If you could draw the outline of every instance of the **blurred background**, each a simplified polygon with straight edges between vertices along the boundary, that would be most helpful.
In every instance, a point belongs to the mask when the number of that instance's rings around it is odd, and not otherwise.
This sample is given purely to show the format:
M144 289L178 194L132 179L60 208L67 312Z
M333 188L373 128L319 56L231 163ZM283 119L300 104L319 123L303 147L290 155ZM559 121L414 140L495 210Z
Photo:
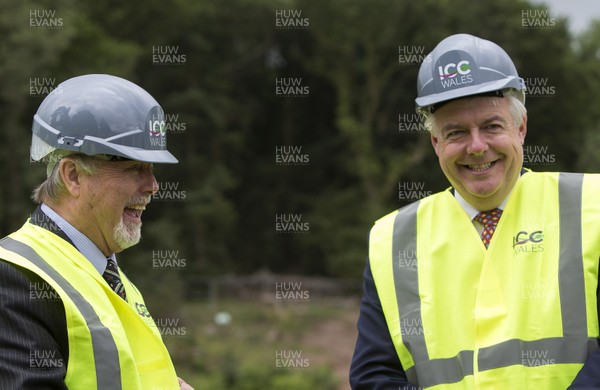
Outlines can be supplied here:
M600 20L600 4L595 0L555 1L379 0L147 0L143 2L77 0L0 0L0 82L0 113L4 119L0 147L0 236L8 234L22 225L35 207L29 198L31 190L45 178L45 167L29 160L32 117L43 98L67 78L86 73L107 73L127 78L149 91L167 112L168 146L181 164L156 167L159 190L145 214L142 243L119 255L119 264L142 291L175 361L179 374L198 389L348 389L347 372L354 344L369 230L374 220L393 210L449 186L438 166L428 135L414 112L418 66L442 38L464 31L496 42L508 52L528 86L529 129L525 149L525 165L535 170L595 172L600 167Z

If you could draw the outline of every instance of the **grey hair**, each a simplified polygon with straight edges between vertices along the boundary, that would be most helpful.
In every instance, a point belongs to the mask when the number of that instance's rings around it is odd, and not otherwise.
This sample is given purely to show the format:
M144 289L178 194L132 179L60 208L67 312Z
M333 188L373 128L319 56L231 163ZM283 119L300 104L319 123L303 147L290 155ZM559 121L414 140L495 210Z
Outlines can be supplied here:
M33 201L39 204L50 201L55 202L59 200L67 191L66 187L62 180L59 167L61 162L64 158L72 159L79 171L88 176L94 175L98 167L98 162L93 157L81 154L72 154L65 151L58 150L44 158L47 163L47 176L46 180L34 189L31 197Z
M517 128L520 127L523 122L524 118L527 114L527 110L524 104L522 92L516 90L511 88L503 90L503 96L508 99L509 109L514 123ZM420 112L425 127L430 133L436 128L435 115L428 110L420 110ZM472 99L478 96L474 96L470 98Z

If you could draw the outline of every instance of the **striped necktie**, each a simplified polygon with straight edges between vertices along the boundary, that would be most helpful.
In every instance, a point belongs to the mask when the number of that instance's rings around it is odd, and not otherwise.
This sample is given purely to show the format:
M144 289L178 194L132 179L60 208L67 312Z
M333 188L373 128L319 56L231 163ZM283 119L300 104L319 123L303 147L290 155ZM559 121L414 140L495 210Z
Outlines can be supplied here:
M479 222L484 226L481 236L482 241L486 249L488 248L490 242L499 220L502 214L502 210L497 208L496 209L485 211L479 212L474 219Z
M107 258L107 266L102 276L105 279L112 290L125 300L127 300L125 290L118 271L118 267L115 261L111 258Z

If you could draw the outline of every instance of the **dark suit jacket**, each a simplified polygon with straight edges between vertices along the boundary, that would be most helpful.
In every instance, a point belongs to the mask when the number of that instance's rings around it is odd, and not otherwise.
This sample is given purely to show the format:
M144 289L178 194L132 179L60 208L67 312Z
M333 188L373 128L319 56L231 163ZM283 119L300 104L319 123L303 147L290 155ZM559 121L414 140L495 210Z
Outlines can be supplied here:
M64 380L66 373L69 351L64 307L56 292L36 274L0 259L0 389L5 390L30 389L34 390L53 389L67 389ZM53 231L69 242L69 238L38 209L32 215L31 222Z
M358 329L359 333L356 344L350 370L350 382L353 390L417 390L421 389L407 382L406 376L392 342L387 325L385 320L368 261L364 276L364 293L361 303L360 314L358 322ZM568 390L581 390L600 389L600 348L590 356ZM600 293L599 289L597 303L600 322Z

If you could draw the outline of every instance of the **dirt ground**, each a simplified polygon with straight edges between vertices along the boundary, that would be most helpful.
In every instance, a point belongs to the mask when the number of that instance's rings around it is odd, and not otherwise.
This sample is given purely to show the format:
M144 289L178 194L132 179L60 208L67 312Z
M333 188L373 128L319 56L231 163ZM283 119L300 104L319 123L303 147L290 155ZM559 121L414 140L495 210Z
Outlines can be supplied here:
M357 335L356 324L359 312L359 299L349 299L342 302L345 309L342 315L334 319L329 319L316 324L304 334L304 338L303 345L320 352L311 357L311 364L318 365L325 364L331 366L339 379L340 383L338 390L349 390L348 372Z

